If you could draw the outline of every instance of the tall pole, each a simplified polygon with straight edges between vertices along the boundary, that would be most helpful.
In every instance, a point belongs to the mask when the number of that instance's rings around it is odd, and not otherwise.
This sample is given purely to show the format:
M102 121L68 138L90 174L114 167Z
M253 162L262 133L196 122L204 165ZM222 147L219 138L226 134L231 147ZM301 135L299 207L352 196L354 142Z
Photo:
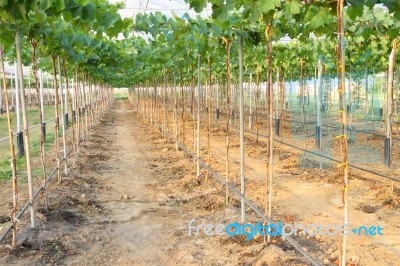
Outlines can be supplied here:
M227 117L226 124L226 141L227 139L226 146L226 182L229 182L229 158L230 136L230 126L231 120L230 95L231 91L230 62L230 58L231 40L227 38L225 42L226 46L226 99L226 109L227 109L226 113ZM229 189L230 188L226 187L226 193L225 202L227 206L229 203Z
M322 105L321 107L322 99L322 88L323 84L322 77L322 62L320 58L318 61L318 87L317 108L317 117L316 138L316 143L321 155L322 155L322 115L321 111ZM320 155L320 170L322 167L322 158Z
M77 125L76 136L76 146L75 144L76 149L76 153L79 152L80 139L81 135L81 122L80 124L81 118L81 107L79 83L78 73L78 69L76 69L75 72L75 80L74 89L75 103L76 121Z
M244 148L244 108L243 85L243 37L239 37L239 82L240 104L240 164L241 186L241 194L245 195L245 171ZM245 203L243 198L241 198L241 221L244 222L245 220L245 207L246 209Z
M317 103L317 92L318 88L317 87L318 69L318 65L315 66L314 77L314 107L317 112L316 108L317 109L318 108Z
M31 222L31 227L35 227L35 213L33 197L33 186L31 166L30 149L29 133L28 122L26 107L25 91L24 90L23 77L22 60L20 40L20 34L18 30L15 37L18 69L20 91L21 105L24 130L23 134L24 138L24 142L26 162L28 183L28 189L30 206Z
M21 107L19 93L20 95L20 87L18 73L18 65L16 61L15 66L15 76L14 74L15 82L15 102L16 112L17 132L17 143L18 155L19 157L23 157L24 155L23 138L21 130L21 116L20 105Z
M396 38L393 42L392 50L389 59L388 77L387 92L387 104L386 109L387 107L386 118L386 126L385 130L386 135L384 149L385 153L384 160L386 166L391 168L392 162L391 150L392 144L392 123L391 121L393 113L393 94L394 76L394 72L396 56L397 42Z
M167 126L167 114L166 110L167 92L166 75L166 70L164 67L164 86L163 109L163 128L163 137L166 138Z
M267 131L269 135L268 141L267 164L267 169L266 192L267 197L266 202L266 212L270 218L271 217L272 209L272 190L273 168L273 107L273 95L272 72L272 21L270 21L266 27L267 54L267 106L268 122L269 120ZM268 233L267 240L269 244L271 239Z
M249 89L250 98L249 111L249 129L252 130L253 126L253 94L252 77L252 73L250 73L250 79L249 84L250 82Z
M43 101L44 103L43 87L43 73L40 69L39 73L40 83L40 102L41 112L43 120L43 124L45 120L44 111L44 106Z
M197 153L197 157L196 170L197 176L199 179L200 175L200 160L199 162L200 156L200 103L201 83L200 71L201 63L201 58L199 54L198 57L198 77L197 96L197 141L197 147L196 145Z
M280 134L280 123L279 110L279 106L280 88L280 84L279 67L276 71L276 89L275 106L276 111L275 116L275 133L278 137Z
M18 196L18 184L16 166L16 159L14 146L13 139L13 133L12 129L10 109L9 102L9 97L7 89L5 68L4 65L4 57L3 48L0 44L0 59L2 74L2 88L4 93L6 109L9 138L9 143L11 159L10 163L11 163L12 176L13 198L12 222L13 226L12 237L12 247L14 250L17 246L16 236L17 226L17 222L18 222L16 218L17 214Z
M367 120L369 108L369 104L368 89L368 67L366 63L365 74L365 111L364 109L365 115L364 119L365 127L365 131L364 138L365 136L365 141L367 141Z
M347 138L345 134L346 121L345 98L345 52L345 40L344 35L345 31L344 10L344 0L337 0L337 11L338 33L338 62L339 84L338 93L339 91L340 119L340 139L342 150L342 163L340 164L341 174L343 174L343 180L342 199L344 206L343 210L344 214L344 224L348 224L348 156L348 148L347 150L348 145ZM342 266L346 265L347 241L347 236L343 234L342 238L341 249L341 255L339 261Z
M349 108L349 123L350 129L352 126L352 89L351 85L352 81L351 67L349 67L349 73L348 88L348 94L349 102L348 100ZM351 133L350 131L349 133Z
M31 75L31 69L32 68L28 67L28 84L29 100L29 106L31 107L32 102L32 98L31 83L31 79L30 81Z
M173 87L174 101L174 111L173 109L174 117L174 125L175 141L175 145L176 151L179 151L178 142L179 135L178 120L178 110L177 95L177 91L178 89L176 83L176 69L174 66L173 71L173 83L174 89Z
M208 56L208 91L206 100L208 108L207 109L208 115L207 134L207 164L210 165L211 155L211 109L211 105L212 89L211 91L212 83L212 78L211 73L212 75L211 62L211 56ZM206 182L208 182L209 172L210 171L207 171L206 178Z
M63 181L62 180L60 165L59 146L59 108L58 110L59 94L57 80L56 63L56 59L55 55L52 55L52 64L54 93L54 98L55 118L54 129L55 139L55 143L57 167L57 180L59 184Z
M13 72L11 68L11 85L10 89L11 97L10 95L11 99L11 106L10 106L12 109L13 111L14 105L14 99L13 84ZM16 69L16 63L15 65L15 71Z
M65 163L64 164L64 172L65 176L68 176L67 159L67 152L66 133L66 115L65 117L66 112L65 107L65 103L66 95L64 95L64 91L62 81L63 81L61 69L61 61L59 57L57 59L58 63L59 83L61 102L61 110L62 116L61 114L62 121L62 125L63 145L63 151Z
M219 86L218 79L216 79L216 123L218 119L219 120L219 94L220 94L219 90Z

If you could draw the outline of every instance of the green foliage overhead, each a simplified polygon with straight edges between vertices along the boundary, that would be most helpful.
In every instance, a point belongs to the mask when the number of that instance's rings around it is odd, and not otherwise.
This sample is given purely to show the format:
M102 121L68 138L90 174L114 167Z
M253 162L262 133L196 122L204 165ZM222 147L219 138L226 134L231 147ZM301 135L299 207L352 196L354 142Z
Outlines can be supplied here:
M118 12L123 4L111 4L104 0L0 0L0 42L5 51L6 59L12 63L15 59L15 35L18 30L21 34L21 41L23 45L23 62L30 65L32 51L36 48L38 65L46 70L52 69L49 60L52 55L60 56L66 63L69 75L79 70L91 78L116 86L129 87L139 83L150 82L164 77L165 73L182 72L182 78L188 83L191 79L192 69L200 54L203 66L211 59L215 75L224 78L225 69L226 43L232 43L231 52L233 76L237 70L238 38L243 38L245 43L245 70L249 73L261 72L261 80L265 80L266 58L266 27L272 25L273 53L272 67L275 72L279 68L283 77L298 77L300 62L304 62L304 72L312 76L319 57L323 60L327 74L336 75L336 53L337 31L336 2L331 0L311 1L289 0L186 0L195 11L200 12L209 5L212 9L212 16L208 18L184 16L180 17L174 14L170 17L158 12L147 14L139 14L135 19L121 18ZM369 0L347 0L345 11L346 64L355 72L365 72L365 65L372 61L375 72L387 70L387 60L393 40L397 37L400 25L400 5L398 0L381 1Z

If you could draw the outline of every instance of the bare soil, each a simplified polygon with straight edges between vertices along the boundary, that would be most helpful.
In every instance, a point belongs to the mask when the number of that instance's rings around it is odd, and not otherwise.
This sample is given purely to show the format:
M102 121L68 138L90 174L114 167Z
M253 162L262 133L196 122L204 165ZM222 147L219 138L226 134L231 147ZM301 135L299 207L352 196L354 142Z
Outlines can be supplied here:
M188 236L188 222L193 218L197 223L227 223L240 220L240 201L233 197L229 206L224 206L225 188L211 178L208 183L204 182L205 171L201 171L203 179L196 178L192 158L175 149L175 144L162 138L160 132L144 122L128 101L117 101L112 109L100 118L100 122L82 146L74 164L70 166L70 172L61 185L51 183L48 191L49 209L43 207L43 199L39 199L38 227L32 229L22 223L18 236L18 248L12 252L6 245L0 248L0 265L309 265L306 259L280 238L272 238L272 243L265 246L263 237L247 241L244 236L238 237L194 235ZM273 218L278 221L323 224L340 223L342 215L340 187L336 169L304 169L299 166L299 154L277 145L274 169L275 177L273 201ZM385 228L385 237L349 237L349 265L400 265L400 247L399 208L395 202L400 195L400 190L389 193L390 183L354 172L351 176L350 212L351 222L358 225L380 225ZM264 206L265 185L265 145L248 139L246 143L246 156L247 196L259 206ZM299 243L326 265L337 265L338 237L296 237ZM224 173L225 161L225 139L223 130L213 129L211 166L218 172ZM238 139L233 135L231 152L232 170L232 183L238 184L239 163L239 150ZM186 146L192 147L192 126L188 123L186 129ZM248 222L256 222L261 220L248 208ZM202 130L202 154L206 155L206 132ZM1 198L1 205L8 204L10 199Z

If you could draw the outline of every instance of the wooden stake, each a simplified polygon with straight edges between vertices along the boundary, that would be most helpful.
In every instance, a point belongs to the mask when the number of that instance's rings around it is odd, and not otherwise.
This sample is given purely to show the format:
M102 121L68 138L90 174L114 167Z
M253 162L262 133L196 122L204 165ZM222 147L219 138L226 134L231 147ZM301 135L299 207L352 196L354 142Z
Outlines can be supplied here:
M198 76L197 95L197 132L196 130L197 142L196 148L197 150L196 154L197 158L196 167L197 178L201 177L200 176L200 129L200 111L201 91L201 74L200 70L201 64L201 58L199 54L198 56Z
M65 162L64 165L64 175L68 177L67 157L67 150L66 131L66 108L65 110L66 94L64 97L64 90L62 84L62 80L63 80L62 76L61 67L61 61L59 55L57 59L58 63L59 83L60 88L61 92L61 99L62 127L63 147L63 153Z
M267 54L267 108L268 122L267 131L269 135L268 144L267 156L268 160L267 165L266 191L267 198L266 201L266 208L265 212L267 213L268 217L271 217L272 209L272 191L273 169L273 95L272 72L272 21L266 27ZM269 233L267 237L267 242L270 243L271 239Z
M11 120L10 108L9 101L9 97L7 88L5 71L4 62L4 57L3 48L0 43L0 59L2 74L2 85L5 99L7 118L8 127L9 135L9 141L10 151L11 161L10 159L12 173L13 197L12 221L13 226L12 237L12 248L14 249L17 247L16 242L17 222L16 215L18 204L18 186L16 166L16 159L14 146L13 139L13 134Z
M20 96L22 113L24 130L23 134L24 138L24 144L27 170L28 188L30 206L31 222L31 228L35 227L35 209L33 197L33 185L31 165L30 148L30 143L28 121L26 106L25 94L23 78L22 59L22 55L20 41L20 34L17 30L15 40L16 44L17 58L18 69L20 92Z
M31 39L32 53L33 74L34 76L34 86L36 93L36 98L39 99L39 113L41 133L40 144L40 158L42 167L43 177L42 185L44 197L45 208L48 209L48 205L46 185L47 179L46 169L45 162L45 153L44 149L45 135L44 119L43 98L43 91L42 93L43 88L42 79L40 79L40 87L39 82L37 66L36 52L37 44L35 40Z
M337 11L338 33L338 62L339 84L338 89L339 95L340 117L340 139L342 150L342 162L340 165L340 169L342 170L343 178L343 202L344 206L343 210L344 214L344 220L343 224L348 224L348 156L348 145L347 138L345 134L346 120L345 99L345 52L344 25L344 0L338 0L337 3ZM341 258L340 265L344 266L346 264L347 242L347 236L343 234L341 245Z
M211 107L211 94L212 96L211 90L212 84L211 86L212 81L211 62L211 56L209 56L208 59L208 72L209 78L208 87L208 91L209 91L207 99L206 99L208 103L208 116L207 135L207 164L210 165L211 153ZM206 182L208 182L209 175L209 171L207 171L206 178Z
M240 158L241 192L242 195L245 195L245 168L244 145L244 108L243 75L243 41L243 37L239 37L239 83L240 105ZM246 206L243 198L241 198L241 222L244 223L245 219L245 210Z
M392 153L391 149L392 145L392 123L393 107L394 103L393 98L394 73L396 56L397 42L396 38L393 42L392 49L391 53L389 57L388 82L387 89L387 103L386 122L386 126L385 130L386 134L385 145L385 165L391 169L392 163Z
M231 120L230 99L231 85L230 62L230 58L231 40L227 39L225 39L226 55L226 82L227 86L226 91L226 99L227 109L226 116L227 114L226 131L226 141L227 139L226 146L226 182L230 182L229 173L229 157L230 135L230 126ZM230 188L226 187L226 193L225 204L228 205L229 203L229 189Z
M56 150L57 170L57 179L59 184L62 182L59 153L59 112L58 105L59 101L58 86L56 68L56 57L53 53L52 58L53 79L54 85L54 90L55 98L54 102L55 112L55 138Z

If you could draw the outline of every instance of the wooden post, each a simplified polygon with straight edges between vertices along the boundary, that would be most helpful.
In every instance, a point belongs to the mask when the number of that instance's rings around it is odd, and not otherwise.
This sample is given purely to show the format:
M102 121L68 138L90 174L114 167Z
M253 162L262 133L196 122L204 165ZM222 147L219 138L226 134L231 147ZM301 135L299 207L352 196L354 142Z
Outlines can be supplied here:
M12 129L10 109L9 102L9 97L7 89L5 70L4 63L4 57L3 48L0 44L0 59L2 74L2 84L5 100L6 107L7 119L9 138L10 153L11 159L12 181L13 190L12 194L13 198L12 203L13 201L12 220L13 227L12 236L12 247L14 250L17 246L16 236L17 228L17 222L18 222L16 218L17 214L18 198L18 184L17 180L16 161L15 151L14 147L13 138L13 133Z
M178 142L179 136L178 117L178 103L177 94L178 90L176 82L176 69L174 66L173 75L173 83L174 89L173 87L174 99L174 124L175 142L175 147L176 151L179 151Z
M243 37L239 37L239 83L240 105L240 165L241 187L241 194L245 195L245 169L244 146L244 108L243 75ZM243 224L245 220L245 207L246 209L245 203L243 198L241 198L241 220Z
M30 148L29 130L28 123L28 119L27 115L25 94L23 78L22 59L22 55L20 41L20 34L17 30L15 39L16 45L17 60L19 80L20 94L21 105L23 121L24 133L23 131L25 153L26 161L27 172L28 184L28 189L30 206L31 222L31 227L35 227L35 209L33 197L33 185L31 165Z
M47 195L46 186L47 178L45 162L45 152L44 148L45 138L45 125L44 120L43 97L43 90L42 73L40 70L40 79L38 76L36 53L37 44L35 40L31 39L32 53L33 72L34 78L34 88L36 92L36 98L39 102L38 101L39 107L39 118L41 132L40 145L40 159L42 167L43 177L42 175L43 181L42 186L43 188L45 208L47 209L48 207Z
M392 165L392 150L391 152L392 144L392 125L393 105L394 101L393 100L393 92L394 76L394 72L396 56L397 42L397 38L393 42L392 50L389 59L388 79L387 92L387 98L386 125L385 129L386 135L384 149L384 162L386 167L390 168Z
M55 116L55 140L56 150L57 170L57 179L59 184L62 182L59 153L59 112L58 105L59 101L58 86L57 82L56 63L56 57L53 53L52 58L52 68L53 72L54 92L55 96L54 100Z
M230 135L230 126L231 120L230 99L231 86L230 67L230 56L231 44L231 40L227 39L225 40L226 50L226 85L227 83L226 92L226 99L227 109L226 113L227 117L226 128L226 141L227 139L226 146L226 182L229 182L229 157ZM225 202L227 206L229 203L229 189L230 188L226 187L226 195Z
M21 107L19 93L20 95L20 87L18 71L18 65L16 62L15 67L15 76L14 74L15 82L15 104L17 128L17 143L18 155L20 158L24 156L24 154L23 139L21 129L21 116L20 105Z
M163 99L163 134L163 138L166 138L167 126L167 112L166 108L167 94L166 74L166 70L165 67L163 72L164 74L164 82Z
M75 98L76 121L77 125L76 136L76 151L78 154L79 150L81 134L81 122L80 124L81 118L81 110L80 91L80 87L78 73L78 69L76 69L75 74L74 94Z
M345 40L344 36L345 32L344 27L344 0L338 0L337 3L337 12L338 34L338 62L339 84L338 90L339 94L340 120L340 139L342 150L341 152L342 156L342 162L339 168L343 176L342 189L342 199L344 206L343 210L344 214L344 219L343 224L348 224L348 156L348 145L347 138L345 134L346 120L345 99L344 100L345 92ZM343 234L342 239L340 246L341 250L339 260L340 265L342 266L346 265L347 241L347 236Z
M58 58L58 64L59 82L59 86L61 90L61 109L62 117L61 115L62 121L62 126L63 146L63 153L65 162L64 167L64 175L68 177L67 157L67 150L66 131L66 122L67 124L66 117L66 108L65 110L66 95L64 95L63 82L61 67L61 61L59 57Z
M267 57L267 107L268 123L267 130L269 137L268 136L267 165L266 192L267 197L266 200L266 208L265 212L267 213L268 217L271 217L272 211L272 191L273 169L273 94L272 71L272 21L270 21L266 27ZM267 240L268 244L271 240L271 237L268 233Z
M323 84L322 75L322 62L320 58L318 61L318 89L317 106L317 110L316 108L317 113L317 117L316 136L316 145L319 150L321 156L322 154L322 109L321 111L322 105L322 88ZM322 168L322 158L320 155L320 169Z
M207 128L207 164L210 165L211 155L211 107L211 94L212 96L211 90L212 84L211 86L212 81L211 62L211 56L209 56L208 59L208 77L209 75L208 84L208 91L206 100L207 102L208 121ZM206 178L206 182L208 182L209 175L209 171L207 171Z
M253 90L252 77L252 73L250 73L249 84L249 117L249 130L252 130L253 128Z
M365 130L364 136L365 138L365 142L367 142L367 123L368 119L369 105L368 88L368 67L366 63L365 74L365 108L364 112L365 118L364 116Z
M197 178L201 177L200 176L200 160L199 162L200 156L200 107L201 81L200 71L201 63L201 58L199 54L198 56L198 77L197 96L197 129L196 133L197 139L197 143L196 147L197 151L196 154L197 158L196 167Z
M275 132L276 136L279 136L280 134L280 124L279 107L280 86L280 78L279 67L276 71L276 86L275 109Z

